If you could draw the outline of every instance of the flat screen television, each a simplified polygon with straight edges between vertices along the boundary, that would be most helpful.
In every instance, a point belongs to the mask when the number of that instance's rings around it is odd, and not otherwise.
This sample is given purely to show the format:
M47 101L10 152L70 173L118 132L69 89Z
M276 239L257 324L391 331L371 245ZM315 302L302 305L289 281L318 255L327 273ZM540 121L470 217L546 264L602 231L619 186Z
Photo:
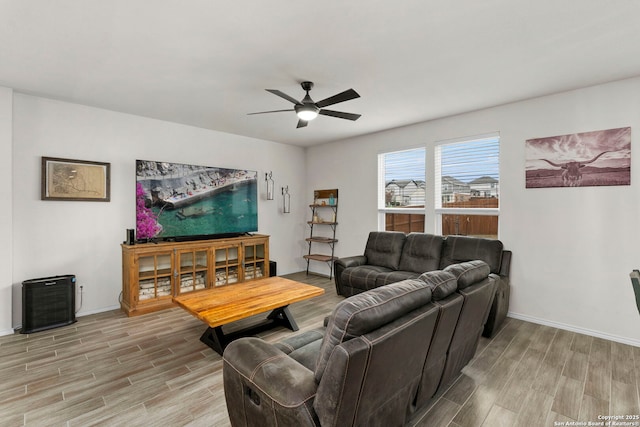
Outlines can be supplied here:
M150 241L193 240L214 237L239 235L257 231L258 223L257 171L143 160L136 160L136 238L138 242Z

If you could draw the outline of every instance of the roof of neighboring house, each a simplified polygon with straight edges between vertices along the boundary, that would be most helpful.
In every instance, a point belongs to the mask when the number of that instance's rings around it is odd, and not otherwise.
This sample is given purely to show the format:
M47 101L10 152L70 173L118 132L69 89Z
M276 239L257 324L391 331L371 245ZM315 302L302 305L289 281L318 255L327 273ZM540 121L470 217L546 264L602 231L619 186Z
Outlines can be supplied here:
M462 186L466 186L469 185L460 180L456 178L449 176L442 176L441 178L441 182L453 185Z
M417 186L416 187L424 188L425 186L425 181L421 180L397 180L393 179L395 180L390 181L385 184L385 188L391 185L395 185L401 188L403 188L407 186L412 183L413 183Z
M476 179L468 183L471 185L476 184L499 183L497 182L500 182L496 179L488 176L483 176L481 177Z

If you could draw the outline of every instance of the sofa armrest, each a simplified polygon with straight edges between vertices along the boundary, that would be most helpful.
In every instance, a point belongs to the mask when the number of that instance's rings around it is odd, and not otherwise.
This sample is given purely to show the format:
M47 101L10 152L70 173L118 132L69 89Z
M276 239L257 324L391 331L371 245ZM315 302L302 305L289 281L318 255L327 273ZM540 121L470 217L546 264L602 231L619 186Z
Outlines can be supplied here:
M354 256L336 259L334 262L334 278L336 289L336 293L339 295L343 295L342 288L341 274L346 268L359 266L367 264L367 257L363 255L357 255L359 256Z
M300 349L314 342L322 339L324 335L325 329L328 323L328 315L324 320L324 325L321 327L296 334L290 335L273 344L273 346L279 349L288 355L295 351Z
M226 347L223 357L223 378L226 403L232 425L264 425L293 426L316 425L317 421L313 407L317 386L314 377L314 373L272 345L258 338L248 337L233 341Z
M512 253L512 251L508 250L504 250L502 254L501 264L500 269L499 275L502 277L508 277L510 272L510 268Z
M367 257L363 255L354 256L341 258L340 258L335 261L335 264L340 266L344 268L353 267L367 264Z
M493 337L507 316L509 307L510 297L510 279L509 277L512 252L505 249L502 254L500 273L499 272L500 279L497 283L495 295L489 315L483 331L483 336L490 338Z
M300 333L291 335L273 344L277 348L310 370L314 371L325 331L327 325Z

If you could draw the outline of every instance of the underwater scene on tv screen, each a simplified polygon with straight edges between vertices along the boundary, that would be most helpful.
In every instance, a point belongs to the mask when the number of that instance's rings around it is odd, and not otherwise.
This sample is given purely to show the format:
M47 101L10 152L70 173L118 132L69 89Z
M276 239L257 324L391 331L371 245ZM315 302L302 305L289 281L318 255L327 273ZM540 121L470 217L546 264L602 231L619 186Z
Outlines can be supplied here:
M257 207L257 172L254 171L141 160L136 160L136 236L138 240L206 237L216 235L240 234L257 231L258 226Z

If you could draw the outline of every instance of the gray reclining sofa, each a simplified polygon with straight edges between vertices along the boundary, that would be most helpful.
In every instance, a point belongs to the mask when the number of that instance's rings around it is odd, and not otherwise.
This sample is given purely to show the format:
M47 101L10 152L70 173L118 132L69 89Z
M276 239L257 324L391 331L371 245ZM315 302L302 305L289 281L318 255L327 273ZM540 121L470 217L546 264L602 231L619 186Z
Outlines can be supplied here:
M339 295L350 296L378 287L403 280L417 278L424 272L444 269L449 265L472 260L483 260L488 264L492 273L500 277L483 335L487 337L492 337L507 315L509 302L510 291L509 272L512 252L504 249L501 241L497 240L464 236L443 236L421 233L411 233L407 235L401 232L370 232L363 255L340 258L334 262L334 270L336 290Z
M483 260L453 264L442 271L434 271L354 295L340 302L329 317L326 326L292 336L274 345L257 338L241 338L228 345L223 354L223 373L225 397L231 425L235 427L258 426L298 427L303 426L380 426L389 427L405 425L414 413L426 407L437 393L446 389L474 355L489 312L498 278Z

